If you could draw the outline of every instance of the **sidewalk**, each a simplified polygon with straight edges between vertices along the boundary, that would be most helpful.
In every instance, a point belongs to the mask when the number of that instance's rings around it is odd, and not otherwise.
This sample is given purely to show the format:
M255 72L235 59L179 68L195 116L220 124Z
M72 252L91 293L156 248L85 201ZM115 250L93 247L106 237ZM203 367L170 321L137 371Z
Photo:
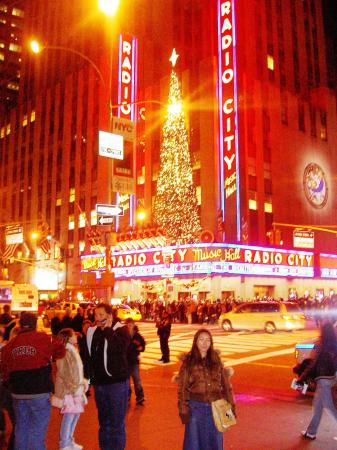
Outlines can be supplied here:
M270 389L260 389L253 392L236 392L237 400L238 424L225 434L225 449L246 450L300 450L304 449L317 450L337 450L337 427L330 417L324 415L316 441L305 441L300 435L301 430L304 430L311 416L311 399L299 396L294 391L277 391ZM177 366L160 366L149 371L142 371L142 377L146 399L144 406L136 406L133 397L127 416L127 450L182 450L184 428L180 422L177 409L177 400L176 387L171 381L173 373ZM85 412L80 419L76 432L76 441L84 446L85 450L98 450L97 433L98 429L97 414L93 396L91 396ZM47 450L58 450L58 434L60 417L54 409L48 435Z

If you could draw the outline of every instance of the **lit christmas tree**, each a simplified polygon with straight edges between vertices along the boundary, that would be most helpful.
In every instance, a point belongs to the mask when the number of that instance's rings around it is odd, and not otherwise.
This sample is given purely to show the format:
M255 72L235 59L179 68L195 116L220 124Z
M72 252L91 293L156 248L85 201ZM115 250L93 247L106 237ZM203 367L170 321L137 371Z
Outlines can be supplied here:
M163 138L160 156L160 170L157 182L157 189L154 207L154 221L165 230L166 237L172 242L176 243L197 242L201 229L200 221L198 210L196 191L193 184L191 163L189 151L188 138L182 106L182 98L177 73L172 69L169 92L167 117L163 129ZM171 57L173 68L178 55L174 50Z

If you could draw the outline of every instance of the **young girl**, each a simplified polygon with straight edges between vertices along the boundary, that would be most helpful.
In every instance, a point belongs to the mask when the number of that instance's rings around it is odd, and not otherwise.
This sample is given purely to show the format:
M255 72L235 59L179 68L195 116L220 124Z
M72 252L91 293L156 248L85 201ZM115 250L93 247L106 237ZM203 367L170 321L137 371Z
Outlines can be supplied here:
M83 446L75 443L73 435L80 413L84 411L84 406L87 402L85 394L89 382L83 377L83 366L80 356L76 347L77 341L77 336L73 329L65 328L58 333L58 338L66 345L66 354L64 358L57 360L57 370L55 384L55 394L52 399L52 405L61 408L61 414L63 414L60 431L60 450L81 450Z

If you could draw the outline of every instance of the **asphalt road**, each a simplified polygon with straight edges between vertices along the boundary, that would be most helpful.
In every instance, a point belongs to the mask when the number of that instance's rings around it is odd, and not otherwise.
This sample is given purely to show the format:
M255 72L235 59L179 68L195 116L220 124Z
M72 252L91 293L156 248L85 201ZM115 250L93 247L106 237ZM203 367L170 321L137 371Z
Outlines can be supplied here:
M294 343L316 336L318 331L312 329L289 333L281 332L271 335L244 332L225 334L216 326L210 326L214 339L215 347L220 349L225 364L234 367L235 372L232 381L237 400L238 424L225 434L225 448L239 450L293 450L312 449L337 450L337 425L327 416L323 416L317 440L308 442L301 438L300 432L305 429L311 415L311 396L305 397L290 389L290 384L293 377L291 370L294 364ZM171 363L164 365L156 363L160 356L159 344L154 323L140 323L139 327L147 342L147 349L142 358L141 371L146 400L143 406L136 406L133 397L127 415L127 450L177 450L182 448L184 428L178 417L176 385L170 380L179 367L179 354L190 349L193 337L198 325L173 325L170 341L171 355ZM85 410L80 419L75 433L76 441L84 446L85 450L98 450L97 434L98 430L97 413L92 395ZM55 409L52 414L47 443L47 450L58 450L59 415Z

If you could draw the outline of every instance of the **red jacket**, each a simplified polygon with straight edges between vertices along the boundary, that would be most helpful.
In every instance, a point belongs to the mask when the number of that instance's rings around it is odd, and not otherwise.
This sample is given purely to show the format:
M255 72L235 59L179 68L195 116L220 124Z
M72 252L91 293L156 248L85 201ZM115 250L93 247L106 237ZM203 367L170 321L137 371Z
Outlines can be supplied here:
M51 392L52 388L51 373L51 363L53 359L58 359L64 357L66 351L64 345L59 341L49 336L45 333L34 330L26 330L22 329L18 335L2 348L1 353L1 369L5 380L9 380L9 386L12 393L20 395L31 395Z

